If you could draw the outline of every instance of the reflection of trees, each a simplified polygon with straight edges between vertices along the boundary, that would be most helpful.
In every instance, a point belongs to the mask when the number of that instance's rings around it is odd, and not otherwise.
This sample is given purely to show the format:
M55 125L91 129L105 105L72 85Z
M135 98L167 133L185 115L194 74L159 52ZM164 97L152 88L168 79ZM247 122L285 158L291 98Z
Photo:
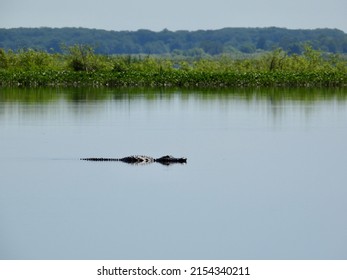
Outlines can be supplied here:
M131 88L68 88L59 87L55 88L0 88L0 102L29 102L40 103L53 102L62 98L68 101L88 101L112 99L114 100L135 99L139 98L148 100L160 98L164 96L168 99L175 97L179 95L183 98L189 96L194 96L201 100L226 100L230 99L255 100L267 100L272 104L276 104L287 101L295 101L303 103L313 103L320 100L327 100L332 99L343 100L347 100L347 89L343 88L260 88L254 89L250 88L220 89L196 89L192 90L188 89L179 89Z
M331 89L327 88L311 89L292 89L278 88L248 89L188 90L160 89L135 89L86 88L4 88L0 90L0 104L12 103L29 104L34 105L39 103L41 108L64 100L68 104L74 103L76 105L71 107L80 109L89 104L97 102L101 104L109 101L116 102L121 102L125 101L128 103L137 100L145 100L151 102L156 102L164 99L169 102L179 100L183 103L195 100L202 104L208 104L208 102L217 102L227 107L228 102L236 101L254 105L258 103L267 104L267 110L270 110L274 116L278 116L292 106L301 106L307 110L319 102L334 101L347 101L347 89Z

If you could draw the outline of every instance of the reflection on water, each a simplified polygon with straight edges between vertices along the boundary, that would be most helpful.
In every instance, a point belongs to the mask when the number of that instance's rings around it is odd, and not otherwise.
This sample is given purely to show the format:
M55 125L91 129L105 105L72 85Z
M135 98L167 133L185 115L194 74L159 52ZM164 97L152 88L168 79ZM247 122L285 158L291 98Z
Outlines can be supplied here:
M57 107L57 103L67 103L66 111L73 111L74 114L90 114L108 104L115 106L123 107L127 103L130 111L131 106L140 100L148 110L152 110L154 106L158 105L164 102L173 104L179 102L181 106L190 106L193 102L195 106L200 106L205 109L213 106L217 106L222 110L229 110L232 103L239 103L250 108L254 104L258 107L264 107L268 114L272 114L274 119L289 111L294 107L303 111L306 115L313 114L321 104L340 107L344 105L347 98L347 93L346 89L331 89L327 88L317 89L283 89L275 88L265 89L205 90L199 90L145 89L111 89L77 88L56 89L34 88L21 89L13 88L0 89L0 101L2 105L0 108L0 115L5 113L5 109L13 112L15 108L28 114L34 115L51 114L53 109Z
M0 199L0 259L343 259L347 257L346 189L347 175L345 171L347 130L347 89L244 89L209 91L134 89L58 89L0 89L0 168L1 172ZM82 158L120 158L138 154L148 154L156 158L168 154L187 157L190 163L169 166L157 164L131 165L102 161L95 163L78 160Z
M182 89L178 90L170 89L147 89L149 88L140 89L136 88L132 89L87 88L86 88L1 88L0 102L48 103L60 100L62 97L71 102L93 101L112 100L132 100L141 99L154 101L161 98L170 99L174 98L179 93L183 101L193 97L200 100L217 100L221 101L225 100L241 98L246 101L256 100L266 100L272 103L278 103L292 101L310 103L321 100L330 100L334 99L344 101L347 97L347 93L345 88L274 88L259 88L255 89L249 88L239 89L212 89L196 90Z

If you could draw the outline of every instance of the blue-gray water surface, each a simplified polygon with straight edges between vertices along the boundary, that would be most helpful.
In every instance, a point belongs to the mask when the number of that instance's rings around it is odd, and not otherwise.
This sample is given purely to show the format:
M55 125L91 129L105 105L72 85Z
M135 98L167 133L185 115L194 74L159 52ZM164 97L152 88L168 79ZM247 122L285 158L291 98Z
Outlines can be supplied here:
M347 259L347 170L347 90L288 90L284 89L211 91L78 89L0 89L0 259ZM130 165L120 162L88 162L78 160L84 157L122 157L134 154L143 154L156 157L168 154L189 158L187 164L167 166L156 163L145 165Z

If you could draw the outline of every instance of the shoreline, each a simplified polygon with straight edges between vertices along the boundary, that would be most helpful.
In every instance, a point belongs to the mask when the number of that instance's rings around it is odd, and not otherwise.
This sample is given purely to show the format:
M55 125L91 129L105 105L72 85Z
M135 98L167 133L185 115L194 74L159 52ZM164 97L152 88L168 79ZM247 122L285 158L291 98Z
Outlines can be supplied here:
M185 71L177 70L148 73L144 71L114 72L108 71L79 72L68 70L61 71L57 70L32 70L30 71L0 71L0 87L98 87L121 88L141 88L145 87L152 88L213 88L217 89L222 88L272 87L284 88L286 87L293 88L297 87L302 88L332 88L342 88L347 87L347 73L333 71L307 72L245 72L241 73L230 71L221 72Z

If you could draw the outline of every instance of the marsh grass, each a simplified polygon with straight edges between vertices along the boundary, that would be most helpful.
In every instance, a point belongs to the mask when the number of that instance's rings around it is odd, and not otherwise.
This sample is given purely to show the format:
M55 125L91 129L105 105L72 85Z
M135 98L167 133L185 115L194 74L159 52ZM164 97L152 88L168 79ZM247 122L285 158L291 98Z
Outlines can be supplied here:
M94 54L93 50L89 47L81 46L74 46L67 49L66 54L50 54L40 51L28 50L15 53L11 51L7 52L0 49L0 86L17 86L30 87L53 86L84 86L107 87L169 87L192 88L218 88L241 87L345 87L347 83L347 60L343 56L324 54L307 46L303 54L290 56L280 49L251 58L233 58L226 55L195 60L146 56L107 56Z

